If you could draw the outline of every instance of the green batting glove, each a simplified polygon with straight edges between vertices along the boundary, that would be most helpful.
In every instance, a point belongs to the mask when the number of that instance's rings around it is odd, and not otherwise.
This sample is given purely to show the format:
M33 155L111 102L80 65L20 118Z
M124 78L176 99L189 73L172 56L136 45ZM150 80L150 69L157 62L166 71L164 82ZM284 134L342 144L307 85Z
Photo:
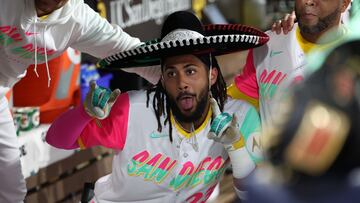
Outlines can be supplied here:
M231 115L225 112L226 113L221 113L217 102L214 98L210 98L210 102L213 113L213 118L210 131L208 135L208 138L221 143L225 145L227 149L233 150L236 149L240 148L244 146L244 142L241 135L239 128L237 126L237 118L235 114L231 116Z
M101 120L106 118L109 115L111 108L115 102L120 93L120 89L116 89L113 91L109 90L109 89L97 86L95 81L91 81L90 84L90 90L87 94L84 102L84 106L85 110L90 116Z

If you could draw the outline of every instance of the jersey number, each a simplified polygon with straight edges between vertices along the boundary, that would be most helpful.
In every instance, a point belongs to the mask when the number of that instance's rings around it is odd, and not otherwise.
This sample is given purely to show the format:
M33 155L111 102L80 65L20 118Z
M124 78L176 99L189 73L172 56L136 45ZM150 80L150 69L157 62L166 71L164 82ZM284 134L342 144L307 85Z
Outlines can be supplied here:
M206 194L204 194L201 192L195 193L195 194L191 196L187 199L186 200L187 203L205 203L208 199L214 190L217 184L216 184L212 186L204 193Z

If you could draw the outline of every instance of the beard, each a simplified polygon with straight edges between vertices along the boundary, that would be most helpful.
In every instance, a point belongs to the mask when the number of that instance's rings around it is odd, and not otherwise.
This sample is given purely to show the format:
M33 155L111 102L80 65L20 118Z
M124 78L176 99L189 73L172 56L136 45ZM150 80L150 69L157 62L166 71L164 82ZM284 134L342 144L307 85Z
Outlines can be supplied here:
M209 90L205 87L200 93L198 98L200 98L194 111L189 115L182 113L175 100L167 94L167 96L170 108L171 109L173 114L177 121L181 122L190 123L198 120L202 117L204 112L205 112L209 99ZM194 95L190 93L185 92L180 95L182 96L189 95L194 96Z
M333 25L338 16L340 12L340 10L338 7L335 11L324 17L319 19L317 24L312 26L304 25L301 21L299 11L295 5L295 11L296 17L298 20L298 24L300 28L301 31L308 34L316 34L320 33L329 28Z

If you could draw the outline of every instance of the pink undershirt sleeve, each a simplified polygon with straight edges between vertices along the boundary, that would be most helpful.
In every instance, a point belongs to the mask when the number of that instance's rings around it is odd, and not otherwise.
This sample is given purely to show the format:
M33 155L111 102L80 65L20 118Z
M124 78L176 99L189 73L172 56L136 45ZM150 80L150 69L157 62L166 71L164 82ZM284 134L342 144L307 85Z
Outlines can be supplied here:
M113 106L109 115L106 119L102 120L92 120L86 127L82 132L80 136L78 141L86 148L94 146L99 145L109 148L118 150L122 150L125 144L128 129L129 115L130 109L129 94L125 93L119 96Z
M251 49L248 54L244 68L242 74L237 75L235 78L235 84L239 91L248 96L254 99L258 99L259 97L259 87L257 82L256 73L256 69L254 64L253 55L253 49Z
M113 106L109 115L106 119L96 121L85 112L83 105L70 110L60 116L51 126L46 137L46 141L50 144L58 148L67 149L72 149L82 147L102 146L118 150L122 150L125 144L128 127L129 113L130 106L128 93L124 93L119 96Z
M85 111L82 105L81 105L69 110L61 115L53 122L48 131L46 137L46 141L51 145L57 148L66 149L72 149L79 148L79 145L77 144L77 140L79 136L83 130L86 126L93 118L88 115Z

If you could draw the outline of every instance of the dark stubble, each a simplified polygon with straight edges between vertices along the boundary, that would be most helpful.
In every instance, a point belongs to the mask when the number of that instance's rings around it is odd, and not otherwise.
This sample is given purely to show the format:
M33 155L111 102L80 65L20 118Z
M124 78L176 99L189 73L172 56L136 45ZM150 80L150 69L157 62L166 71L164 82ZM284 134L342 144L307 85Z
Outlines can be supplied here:
M319 20L317 24L313 26L309 26L302 24L299 14L299 12L297 8L295 6L296 16L297 20L298 18L298 24L300 28L300 29L303 33L312 34L318 34L325 30L326 30L332 26L334 21L335 21L340 12L340 9L338 8L333 12L327 16L326 16L323 18L319 18Z

